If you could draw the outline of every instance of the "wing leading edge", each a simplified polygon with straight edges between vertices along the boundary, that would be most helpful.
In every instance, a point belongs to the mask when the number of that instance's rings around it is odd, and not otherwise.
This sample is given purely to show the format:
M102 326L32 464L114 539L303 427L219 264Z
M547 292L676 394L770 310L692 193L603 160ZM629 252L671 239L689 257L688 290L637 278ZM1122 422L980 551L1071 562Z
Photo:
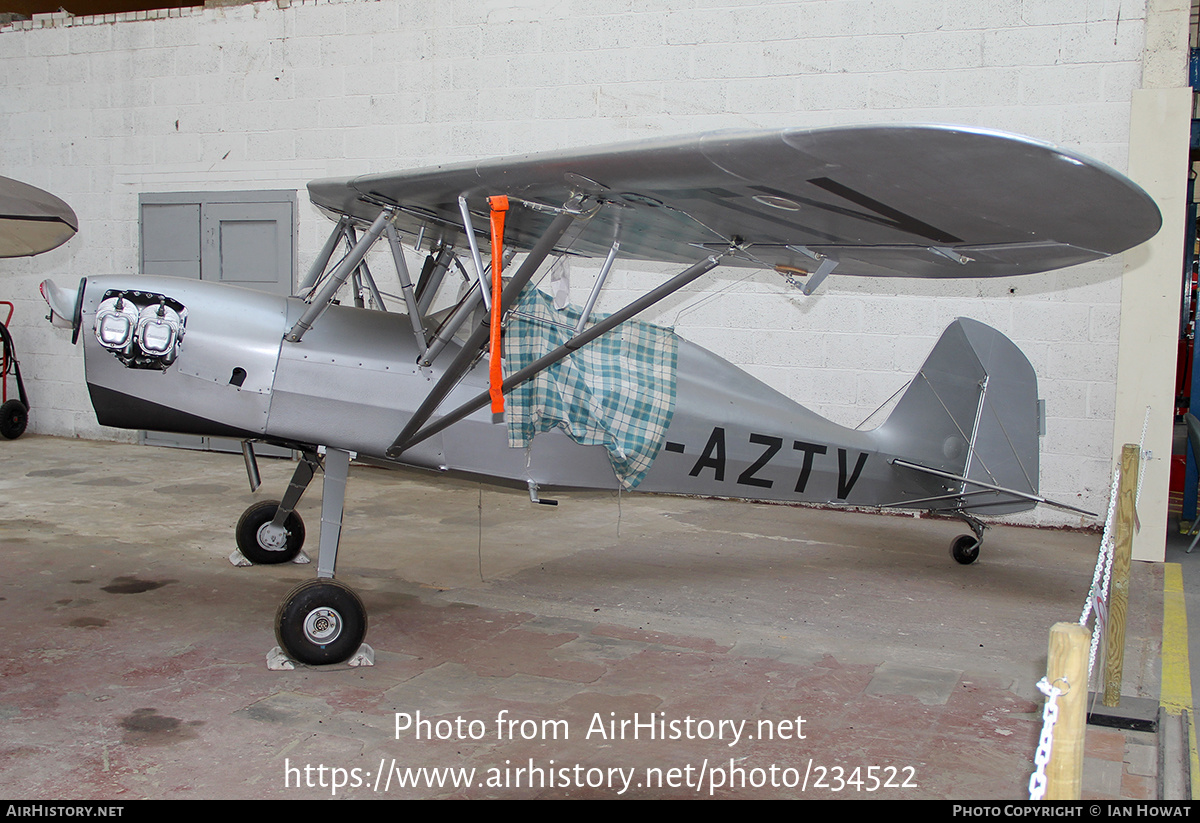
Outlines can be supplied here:
M78 231L78 220L72 209L58 197L28 184L0 176L0 258L33 256L55 248L69 240Z
M1159 210L1145 192L1118 172L1080 154L1025 137L969 127L909 125L742 132L716 132L690 137L636 142L570 152L552 152L351 178L317 180L309 184L310 198L320 207L370 222L384 203L398 206L397 229L452 243L463 231L458 199L462 195L482 217L485 197L498 194L546 209L517 207L508 213L505 245L527 251L545 234L557 208L576 194L588 195L592 211L583 228L563 238L557 251L603 259L618 241L623 259L691 263L706 252L738 245L744 250L724 263L811 273L827 258L840 274L931 277L985 277L1036 273L1085 262L1121 252L1154 236L1161 223Z

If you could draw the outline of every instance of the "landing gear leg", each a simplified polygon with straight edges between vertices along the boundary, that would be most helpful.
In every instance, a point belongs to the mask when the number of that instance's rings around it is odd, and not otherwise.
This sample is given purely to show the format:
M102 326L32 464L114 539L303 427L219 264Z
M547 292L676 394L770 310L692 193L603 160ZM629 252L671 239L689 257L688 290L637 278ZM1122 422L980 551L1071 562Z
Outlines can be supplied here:
M344 507L345 491L351 452L329 448L325 454L321 522L316 579L300 584L286 596L276 616L276 636L287 658L310 665L332 664L350 661L352 665L373 665L374 652L363 642L367 629L367 614L360 599L350 588L334 579ZM268 660L271 668L290 668L286 661L273 654Z
M951 542L950 551L954 560L961 564L968 565L974 563L978 558L986 525L975 517L960 511L955 514L969 525L974 533L973 535L959 535Z

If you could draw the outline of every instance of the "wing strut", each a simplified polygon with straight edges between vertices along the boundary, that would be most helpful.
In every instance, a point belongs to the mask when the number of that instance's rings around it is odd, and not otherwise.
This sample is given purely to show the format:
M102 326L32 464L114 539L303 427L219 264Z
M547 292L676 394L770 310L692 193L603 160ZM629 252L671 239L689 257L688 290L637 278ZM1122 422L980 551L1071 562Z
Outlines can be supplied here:
M468 240L475 267L477 280L481 289L485 306L490 312L491 308L491 296L486 277L468 205L465 196L459 195L458 202L463 222L463 228Z
M394 221L397 214L396 206L385 205L362 238L357 237L353 219L346 215L341 216L303 281L300 292L308 292L308 308L285 335L287 341L297 344L332 302L339 288L352 276L355 291L354 302L357 307L363 307L361 291L364 282L377 308L383 311L387 309L364 257L381 235L386 234L419 353L424 357L429 347L420 295L414 289ZM427 266L436 282L425 284L434 286L425 299L430 302L452 253L451 247L443 246ZM338 244L342 239L346 240L350 249L334 268L322 286L322 276ZM319 294L313 293L321 285Z
M732 247L724 252L709 256L582 332L504 381L502 391L508 392L575 351L700 277L720 264L721 260L734 251ZM386 453L394 459L411 447L440 432L486 405L490 394L485 391L432 424L420 428L449 391L449 386L437 396L435 404L430 402L437 390L452 375L448 371ZM482 340L474 346L465 345L455 363L466 358L463 373L481 344ZM511 285L505 291L506 299ZM478 328L472 340L479 335ZM482 329L486 332L486 325L480 325Z
M453 253L453 247L449 245L442 245L435 249L431 248L419 278L416 289L416 294L420 311L423 315L428 312L435 296L449 267Z
M475 327L468 339L387 451L388 456L396 457L411 445L409 440L437 409L459 380L469 369L488 340L489 324L485 321ZM583 201L575 197L555 218L544 234L530 251L500 296L502 313L509 309L558 241L578 216ZM478 281L471 289L480 288Z
M389 222L386 227L386 233L393 257L402 293L413 328L415 338L419 353L423 355L426 350L426 335L418 302L411 280L406 262L397 232L393 224Z
M455 335L464 322L466 322L482 301L479 283L474 281L451 315L441 325L437 330L434 338L419 362L422 367L429 367Z
M590 316L615 259L620 247L619 241L614 241L597 277L577 324L574 329L575 334L581 332Z
M339 218L335 227L331 232L325 244L310 268L303 281L300 283L298 293L305 293L314 287L327 266L337 245L343 237L343 231L350 221L349 217L343 214Z
M320 315L327 309L339 288L358 266L374 243L382 233L395 212L393 207L384 207L366 233L360 238L351 251L338 265L331 274L328 281L317 296L313 298L308 308L285 335L286 340L293 343L298 343Z
M367 261L364 257L356 268L353 276L354 294L353 299L356 307L363 308L362 287L364 279L376 306L380 310L386 311L386 306L371 274ZM353 226L347 226L346 231L351 249L357 244L357 235ZM391 228L393 224L389 221L385 224L385 228Z

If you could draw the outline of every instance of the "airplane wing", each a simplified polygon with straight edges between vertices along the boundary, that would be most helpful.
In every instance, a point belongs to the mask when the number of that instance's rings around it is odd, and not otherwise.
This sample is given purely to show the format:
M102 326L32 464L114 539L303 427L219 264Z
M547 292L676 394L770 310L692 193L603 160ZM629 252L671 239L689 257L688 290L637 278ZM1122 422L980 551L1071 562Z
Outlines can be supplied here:
M726 259L723 264L812 272L827 258L839 274L933 277L985 277L1034 273L1090 261L1126 250L1155 235L1162 221L1152 198L1123 175L1088 157L1032 139L985 129L929 125L883 125L804 130L732 131L433 167L414 171L312 181L309 195L318 206L370 222L385 203L401 208L396 224L402 231L451 242L464 231L457 198L464 196L480 216L485 196L499 195L550 208L560 207L574 194L590 194L592 213L585 226L564 236L556 250L586 257L605 257L618 241L622 258L687 263L736 243L745 250ZM554 213L536 208L513 208L506 219L505 244L526 251L545 233ZM487 232L476 228L480 245L488 246Z
M78 230L78 220L72 209L61 199L40 189L12 179L0 177L0 258L31 256L53 249L69 240Z

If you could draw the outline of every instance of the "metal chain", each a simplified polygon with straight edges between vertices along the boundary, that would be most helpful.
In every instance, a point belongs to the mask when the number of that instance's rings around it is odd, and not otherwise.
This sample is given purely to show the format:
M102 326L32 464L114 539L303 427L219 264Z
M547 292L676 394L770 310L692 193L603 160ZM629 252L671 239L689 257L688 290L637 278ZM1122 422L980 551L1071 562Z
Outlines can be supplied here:
M1088 671L1089 683L1094 667L1105 614L1101 605L1109 589L1114 551L1114 522L1121 474L1119 464L1113 473L1109 502L1098 556L1091 587L1078 623L1085 627L1092 610L1096 609L1096 630L1092 632ZM1029 779L1030 800L1042 800L1048 784L1044 769L1049 762L1053 743L1053 728L1058 718L1057 697L1066 692L1042 678L1037 684L1038 689L1048 697L1043 712L1043 724L1035 757L1035 769ZM1139 446L1139 457L1144 458L1144 443L1151 409L1147 405ZM1135 510L1145 474L1139 470L1135 498Z
M1043 677L1036 686L1048 698L1043 711L1043 724L1037 749L1034 758L1036 767L1029 780L1029 792L1031 800L1041 800L1044 796L1047 785L1045 769L1050 760L1053 742L1053 728L1058 718L1057 697L1066 692L1051 684ZM1067 683L1068 690L1071 685Z
M1089 649L1088 677L1090 683L1095 667L1100 643L1107 621L1107 600L1106 596L1110 589L1111 570L1114 556L1115 545L1110 538L1102 560L1104 564L1103 581L1096 596L1097 604L1097 615Z
M1141 435L1139 442L1139 467L1135 497L1135 512L1140 499L1140 495L1145 472L1140 470L1140 462L1146 459L1146 454L1144 444L1148 426L1149 419L1152 408L1148 405L1145 412L1143 425Z
M1094 670L1103 626L1106 616L1099 607L1109 590L1115 545L1114 522L1120 478L1120 468L1119 463L1114 471L1105 525L1091 587L1078 623L1085 626L1093 608L1097 608L1096 629L1092 633L1089 655L1089 679ZM1147 405L1144 417L1139 448L1139 457L1144 456L1144 443L1151 411L1151 407ZM1135 495L1135 511L1140 494L1145 473L1139 470Z
M1093 608L1096 609L1095 627L1091 634L1088 670L1090 680L1091 674L1094 670L1104 623L1107 616L1105 606L1110 583L1112 565L1115 552L1114 521L1117 495L1120 479L1120 471L1119 466L1114 473L1108 514L1094 573L1092 585L1078 624L1086 627L1088 618Z
M1113 528L1117 499L1120 477L1120 467L1118 464L1113 473L1109 502L1097 561L1089 594L1078 622L1085 626L1091 612L1106 565L1105 560L1106 556L1111 558L1113 543ZM1111 559L1107 565L1111 568Z

